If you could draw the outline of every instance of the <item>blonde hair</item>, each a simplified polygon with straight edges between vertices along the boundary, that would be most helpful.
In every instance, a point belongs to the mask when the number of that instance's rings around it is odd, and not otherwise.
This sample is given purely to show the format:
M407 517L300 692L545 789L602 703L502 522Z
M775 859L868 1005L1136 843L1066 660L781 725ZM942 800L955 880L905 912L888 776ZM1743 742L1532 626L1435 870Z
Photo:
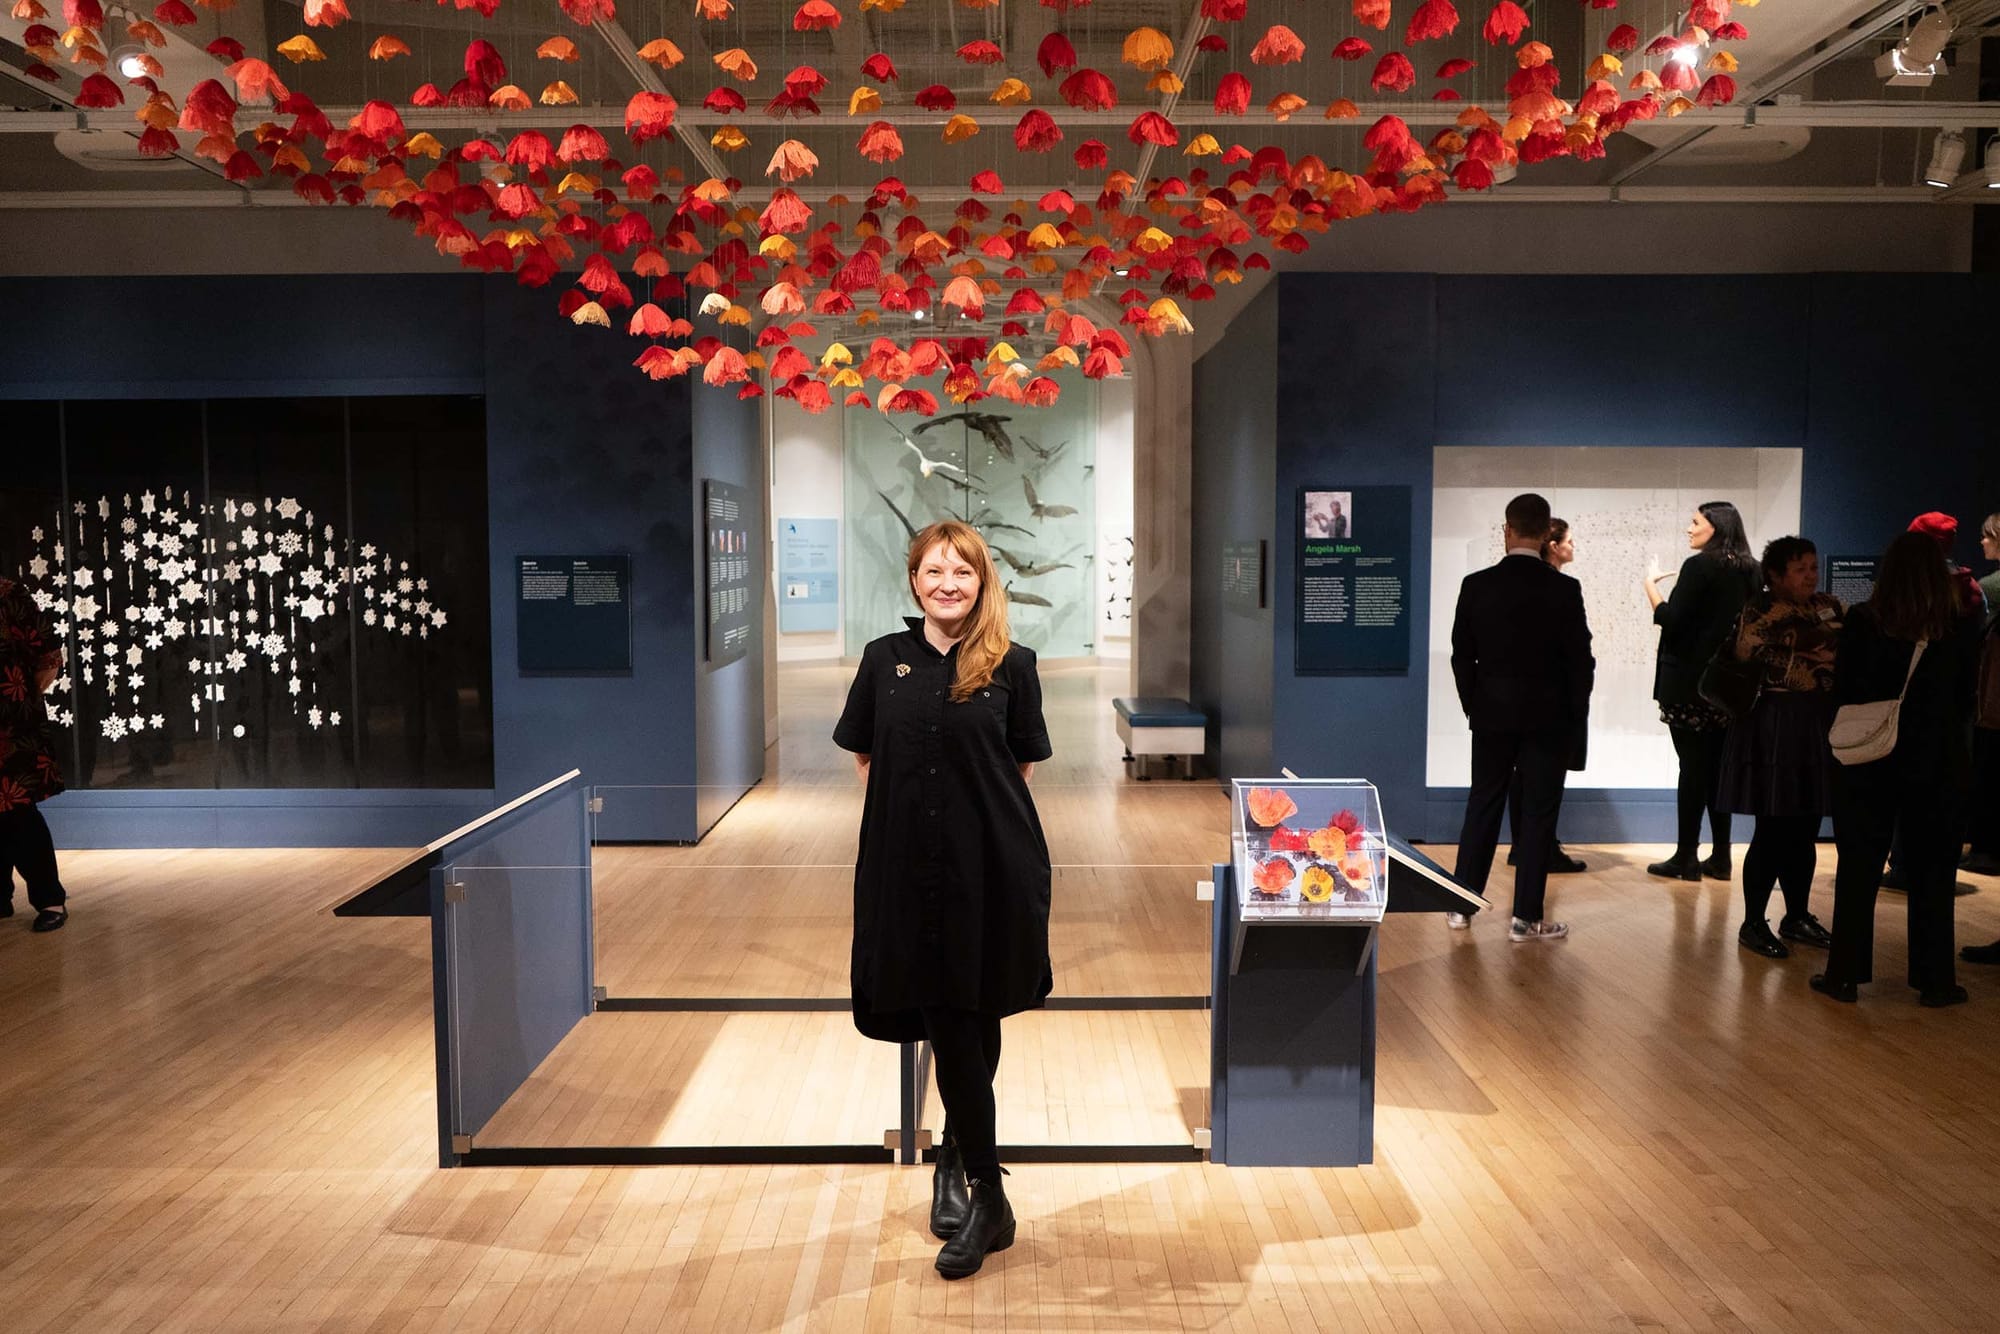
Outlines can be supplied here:
M958 640L958 658L951 699L963 703L974 691L988 685L1011 645L1006 595L995 563L985 541L976 529L959 520L942 520L918 532L911 542L907 561L912 597L916 597L914 581L925 554L941 543L953 550L972 567L980 582L979 596L965 618L965 629Z

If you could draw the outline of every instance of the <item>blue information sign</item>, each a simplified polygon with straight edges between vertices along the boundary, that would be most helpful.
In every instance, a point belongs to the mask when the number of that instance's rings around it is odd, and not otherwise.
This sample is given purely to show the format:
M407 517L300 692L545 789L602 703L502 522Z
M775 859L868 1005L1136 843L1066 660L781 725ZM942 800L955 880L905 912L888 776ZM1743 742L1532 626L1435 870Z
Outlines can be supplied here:
M833 631L838 628L838 520L827 518L781 518L778 522L778 612L780 632Z
M525 673L625 672L631 670L631 558L624 554L586 556L570 555L520 556L517 561L517 633L519 669Z
M1295 671L1300 674L1401 673L1409 669L1409 582L1411 558L1411 490L1409 486L1329 487L1301 487L1299 501L1295 603Z

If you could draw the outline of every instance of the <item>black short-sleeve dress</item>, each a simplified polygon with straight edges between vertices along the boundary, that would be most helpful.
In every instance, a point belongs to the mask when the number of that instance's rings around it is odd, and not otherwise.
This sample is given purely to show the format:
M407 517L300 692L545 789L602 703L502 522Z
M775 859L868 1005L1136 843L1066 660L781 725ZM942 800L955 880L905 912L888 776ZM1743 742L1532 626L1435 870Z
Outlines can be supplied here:
M923 1039L922 1006L949 1006L1004 1016L1041 1005L1053 988L1047 946L1051 873L1046 840L1019 765L1051 756L1034 652L1013 645L989 682L962 704L950 699L958 648L942 655L925 639L920 618L907 618L908 630L869 643L832 738L840 748L871 756L856 865L851 979L855 1025L864 1035L889 1042Z

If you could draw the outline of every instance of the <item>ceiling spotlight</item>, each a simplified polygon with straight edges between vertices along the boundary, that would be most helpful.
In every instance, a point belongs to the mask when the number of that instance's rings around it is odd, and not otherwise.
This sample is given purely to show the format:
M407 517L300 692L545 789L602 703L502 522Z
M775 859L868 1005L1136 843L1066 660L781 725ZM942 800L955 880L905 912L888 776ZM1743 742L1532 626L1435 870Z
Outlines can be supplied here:
M145 76L148 72L146 65L144 48L136 44L127 44L114 49L110 55L109 62L127 81Z
M923 321L928 319L928 313L926 309L922 308L915 308L912 313L912 318L916 321Z
M1936 137L1932 154L1924 175L1925 184L1948 189L1956 180L1965 155L1966 146L1962 135L1956 130L1941 130Z
M1956 29L1957 20L1941 5L1926 12L1899 43L1878 57L1875 63L1876 74L1890 86L1929 86L1937 75L1946 68L1944 54Z
M1669 57L1667 63L1679 62L1692 67L1701 59L1701 49L1692 43L1684 43L1676 48Z

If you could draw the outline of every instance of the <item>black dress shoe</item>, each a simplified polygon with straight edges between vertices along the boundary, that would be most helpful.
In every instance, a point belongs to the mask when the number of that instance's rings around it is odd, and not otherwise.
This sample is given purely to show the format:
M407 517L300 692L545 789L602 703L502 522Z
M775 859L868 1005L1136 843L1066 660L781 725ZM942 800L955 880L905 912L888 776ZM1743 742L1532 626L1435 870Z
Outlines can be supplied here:
M1968 1002L1969 996L1966 988L1961 985L1954 985L1947 988L1930 990L1920 993L1919 1005L1930 1008L1942 1008Z
M964 1224L940 1252L935 1261L936 1270L947 1279L964 1278L979 1271L987 1254L1007 1249L1014 1243L1016 1235L1015 1215L1000 1183L974 1180L969 1184L970 1204Z
M1986 945L1965 947L1961 949L1959 956L1964 961L1982 964L2000 964L2000 940Z
M1754 953L1773 959L1789 958L1789 950L1770 930L1767 921L1761 919L1754 923L1746 922L1739 928L1738 941L1740 946Z
M1732 871L1731 860L1726 856L1712 855L1698 864L1700 873L1712 879L1727 881L1731 879Z
M945 1241L954 1236L964 1224L969 1210L969 1199L960 1151L954 1143L947 1142L940 1146L936 1160L930 1221L930 1229L935 1237Z
M1568 854L1559 847L1551 856L1547 868L1549 874L1565 874L1578 873L1587 869L1587 863ZM1518 859L1511 850L1505 862L1510 867L1518 866Z
M1807 913L1794 917L1788 916L1781 919L1777 934L1785 940L1823 949L1831 948L1832 941L1831 935L1814 915Z
M1970 874L1993 876L2000 876L2000 854L1982 853L1969 853L1960 863L1960 869Z
M1665 860L1648 865L1645 871L1650 875L1689 881L1698 881L1702 877L1699 863L1691 857L1671 857Z
M1831 980L1824 974L1815 974L1808 980L1811 989L1836 1001L1844 1003L1855 1003L1858 998L1858 990L1855 983Z
M32 923L31 931L35 933L47 933L61 929L66 923L68 914L66 908L41 909Z
M1907 892L1908 885L1901 871L1895 868L1890 868L1884 872L1879 883L1881 889L1897 892Z
M0 919L10 918L14 916L15 910L11 899L7 900L0 900Z

